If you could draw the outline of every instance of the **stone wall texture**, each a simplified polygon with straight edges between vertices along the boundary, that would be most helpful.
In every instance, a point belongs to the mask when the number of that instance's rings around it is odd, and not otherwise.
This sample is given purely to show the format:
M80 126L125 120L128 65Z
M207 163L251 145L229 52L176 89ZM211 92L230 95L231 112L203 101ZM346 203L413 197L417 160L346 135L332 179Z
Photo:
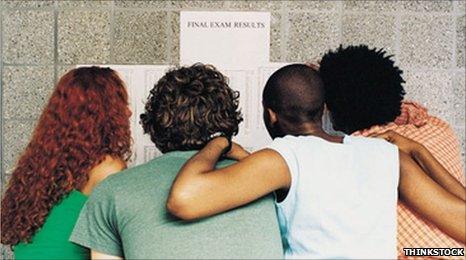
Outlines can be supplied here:
M407 96L424 104L436 115L448 121L462 140L463 156L465 149L465 0L451 1L311 1L127 1L123 0L79 1L49 0L40 1L1 0L0 5L1 93L1 180L3 189L9 177L16 159L27 143L35 123L57 79L69 68L76 64L176 64L178 60L179 12L183 10L195 10L268 11L272 13L271 34L271 61L312 61L318 59L327 49L336 47L340 44L355 44L364 43L376 47L385 47L394 55L399 66L405 71ZM2 256L8 259L11 252L2 246Z

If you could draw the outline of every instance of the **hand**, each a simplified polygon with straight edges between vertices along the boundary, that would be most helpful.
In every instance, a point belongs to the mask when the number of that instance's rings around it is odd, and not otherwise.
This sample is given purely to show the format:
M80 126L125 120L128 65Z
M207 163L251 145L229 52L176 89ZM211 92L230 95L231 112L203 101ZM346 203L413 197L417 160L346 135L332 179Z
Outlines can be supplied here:
M233 142L232 145L231 150L225 154L225 158L226 156L227 158L239 161L250 155L250 153L237 143Z
M399 150L412 156L414 155L413 153L421 150L423 147L421 144L413 140L403 136L399 134L392 130L389 130L383 133L379 134L377 134L377 133L369 135L371 137L375 137L384 139L389 142L398 146Z

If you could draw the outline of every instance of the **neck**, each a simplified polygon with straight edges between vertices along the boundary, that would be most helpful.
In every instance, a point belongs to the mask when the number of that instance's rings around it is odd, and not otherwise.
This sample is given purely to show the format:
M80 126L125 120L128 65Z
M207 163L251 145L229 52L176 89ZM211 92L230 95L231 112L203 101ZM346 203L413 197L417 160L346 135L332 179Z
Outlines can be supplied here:
M304 123L298 126L293 129L289 129L288 131L284 131L288 134L297 136L302 135L310 135L315 136L321 138L330 142L336 142L341 143L344 139L340 136L331 135L324 131L322 127L322 123L320 122L318 123Z

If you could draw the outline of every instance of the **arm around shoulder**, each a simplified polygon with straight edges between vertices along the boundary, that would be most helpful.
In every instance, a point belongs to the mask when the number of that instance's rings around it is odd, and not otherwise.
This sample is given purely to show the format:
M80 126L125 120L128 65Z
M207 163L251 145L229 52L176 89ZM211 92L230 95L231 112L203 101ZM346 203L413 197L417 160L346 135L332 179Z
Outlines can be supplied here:
M290 174L286 163L280 154L270 149L266 149L256 152L240 161L222 169L214 169L215 164L222 150L221 146L218 148L213 144L207 146L187 162L180 171L172 187L167 203L167 208L169 212L178 217L185 220L192 220L213 215L222 212L235 208L253 201L276 190L289 187L291 180Z
M466 208L465 201L459 198L446 190L429 177L417 163L412 159L410 155L400 151L400 182L399 186L400 198L411 208L433 223L444 232L453 238L463 243L466 243Z

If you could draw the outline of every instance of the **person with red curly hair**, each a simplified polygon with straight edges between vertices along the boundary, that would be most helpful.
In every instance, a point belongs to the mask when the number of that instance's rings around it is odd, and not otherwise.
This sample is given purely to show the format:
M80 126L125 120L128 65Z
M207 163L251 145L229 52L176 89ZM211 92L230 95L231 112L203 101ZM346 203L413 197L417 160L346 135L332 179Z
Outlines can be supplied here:
M128 105L128 95L124 84L116 72L109 68L89 67L81 67L70 71L63 76L58 83L36 126L31 140L18 161L2 200L1 213L1 243L12 246L16 259L29 259L34 258L51 259L55 258L78 259L90 258L88 249L72 243L68 240L82 207L95 186L109 175L120 171L125 168L130 156L131 139L130 134L130 111Z

